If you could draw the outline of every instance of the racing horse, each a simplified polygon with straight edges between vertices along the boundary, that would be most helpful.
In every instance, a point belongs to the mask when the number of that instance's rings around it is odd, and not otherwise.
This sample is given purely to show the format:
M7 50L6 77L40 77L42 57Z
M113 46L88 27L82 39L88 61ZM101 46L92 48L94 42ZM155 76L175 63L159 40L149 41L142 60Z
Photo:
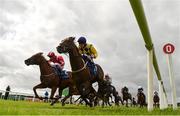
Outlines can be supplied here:
M97 69L97 74L96 76L92 76L90 73L90 71L82 57L77 47L74 42L75 38L76 37L69 37L62 40L62 42L57 47L57 51L60 53L67 53L69 54L69 58L72 71L72 76L77 88L80 93L82 99L90 106L92 106L92 99L85 99L90 95L94 95L94 97L98 95L97 94L93 87L92 88L92 83L96 82L100 83L99 82L103 81L104 75L104 73L101 67L97 64L96 63Z
M137 104L141 105L139 106L142 107L147 105L146 102L146 97L144 93L142 92L144 91L138 91L137 96Z
M154 106L155 107L159 107L159 103L160 99L157 92L155 90L153 98Z
M32 65L38 65L40 69L40 79L41 83L33 87L34 95L35 93L35 98L43 99L41 96L40 98L36 91L36 89L51 88L51 92L50 99L52 99L53 102L51 104L52 106L55 102L53 100L57 101L59 98L54 98L54 95L58 87L59 89L59 97L61 97L62 94L62 90L67 87L71 88L69 90L69 94L79 93L78 92L72 79L72 74L69 70L67 73L69 78L67 79L63 79L59 77L58 76L55 72L55 71L52 67L44 57L41 52L36 54L24 61L27 66Z
M122 92L123 103L123 105L125 100L126 102L126 107L128 107L128 98L131 102L131 106L132 104L132 95L128 92L128 88L126 86L122 88L121 92Z
M114 97L116 102L118 100L116 100L118 96L117 97L117 92L115 87L113 85L107 84L107 82L105 80L99 83L99 87L98 92L97 92L99 96L97 97L96 97L95 101L95 105L97 105L99 101L98 97L103 100L102 105L103 108L104 106L104 104L111 106L112 106L109 101L109 99L110 97L112 102L112 94Z

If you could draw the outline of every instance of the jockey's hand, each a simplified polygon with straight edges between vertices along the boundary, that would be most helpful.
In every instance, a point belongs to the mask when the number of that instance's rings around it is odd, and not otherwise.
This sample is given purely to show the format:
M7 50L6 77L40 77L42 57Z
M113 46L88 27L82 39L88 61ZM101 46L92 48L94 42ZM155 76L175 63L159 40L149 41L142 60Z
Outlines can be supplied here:
M82 55L86 58L88 58L86 59L91 61L92 59L93 58L89 55L85 54Z
M82 54L82 56L87 57L89 56L86 54Z
M91 57L91 59L96 57L92 54Z
M49 62L49 63L52 67L54 64L53 62Z
M93 59L94 58L89 55L87 55L87 59L91 61L91 63Z

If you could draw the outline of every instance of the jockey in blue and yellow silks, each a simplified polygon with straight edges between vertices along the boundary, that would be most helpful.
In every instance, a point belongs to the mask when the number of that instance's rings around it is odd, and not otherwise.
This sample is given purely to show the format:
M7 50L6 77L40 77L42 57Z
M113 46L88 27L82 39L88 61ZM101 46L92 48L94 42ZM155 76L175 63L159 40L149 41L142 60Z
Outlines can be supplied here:
M88 44L86 41L86 38L84 37L80 37L78 40L79 45L78 50L79 48L79 53L81 54L83 59L84 59L85 62L88 62L88 64L87 64L90 69L91 75L92 73L95 77L96 73L96 69L97 70L95 65L93 61L93 59L97 58L98 54L96 49L95 48L92 44Z
M86 55L90 57L88 58L94 59L92 58L97 58L98 54L96 49L95 48L92 44L87 44L86 42L86 38L84 37L80 37L78 40L79 46L79 50L80 54L86 54Z

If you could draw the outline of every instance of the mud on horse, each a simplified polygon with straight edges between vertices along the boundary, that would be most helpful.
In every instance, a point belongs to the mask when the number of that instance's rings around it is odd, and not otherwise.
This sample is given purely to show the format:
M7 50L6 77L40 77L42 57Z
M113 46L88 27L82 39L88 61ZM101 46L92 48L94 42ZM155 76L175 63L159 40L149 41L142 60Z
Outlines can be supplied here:
M96 92L92 86L92 83L98 81L96 82L101 82L99 81L103 80L104 74L102 69L98 64L97 67L97 72L98 72L96 77L92 77L91 73L90 75L90 71L87 66L87 65L82 58L81 54L80 54L78 49L74 42L75 38L74 37L70 37L65 39L57 46L57 51L60 53L67 53L69 54L69 58L72 71L72 76L77 88L81 95L83 100L89 105L92 106L92 103L88 101L91 101L91 99L87 100L88 96L91 95L97 95Z
M42 54L44 53L38 53L34 55L26 60L25 59L25 63L27 66L32 65L38 65L40 69L40 81L42 82L34 87L33 88L34 94L35 92L35 97L41 99L43 98L41 97L39 97L36 91L36 89L51 88L51 92L50 99L54 100L53 99L57 100L60 98L53 98L55 93L58 87L59 89L59 95L61 98L62 92L62 90L67 87L69 87L71 91L70 90L70 94L74 92L76 92L75 86L72 79L72 75L71 72L68 72L68 74L69 78L65 80L63 80L60 78L58 76L54 71L52 67L49 65L48 61L44 58ZM55 104L52 101L52 103L51 105Z

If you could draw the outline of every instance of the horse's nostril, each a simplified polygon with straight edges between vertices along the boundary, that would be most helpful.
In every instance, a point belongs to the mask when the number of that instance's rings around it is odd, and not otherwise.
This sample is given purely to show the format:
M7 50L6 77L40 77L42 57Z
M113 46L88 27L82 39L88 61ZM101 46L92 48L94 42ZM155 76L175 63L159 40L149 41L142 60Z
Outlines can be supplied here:
M26 60L23 62L27 65L29 65L28 60Z
M56 48L59 53L61 53L61 46L57 46Z

